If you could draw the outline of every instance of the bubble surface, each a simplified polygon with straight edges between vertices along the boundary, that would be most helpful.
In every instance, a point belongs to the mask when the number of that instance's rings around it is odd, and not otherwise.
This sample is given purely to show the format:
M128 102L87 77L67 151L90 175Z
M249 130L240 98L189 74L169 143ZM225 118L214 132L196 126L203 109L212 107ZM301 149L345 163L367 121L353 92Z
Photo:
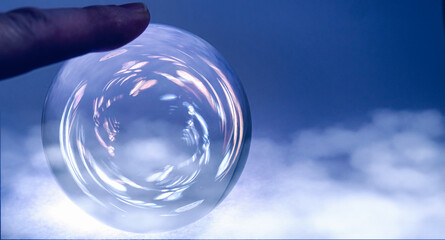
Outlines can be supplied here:
M213 47L198 37L185 31L166 25L150 24L146 31L134 41L119 49L108 52L92 53L70 60L62 68L52 85L47 97L43 114L42 131L45 153L56 178L69 197L80 207L106 224L123 230L135 232L155 232L171 230L193 222L210 212L226 196L238 179L247 158L251 133L251 123L248 103L242 87L236 76L224 59Z

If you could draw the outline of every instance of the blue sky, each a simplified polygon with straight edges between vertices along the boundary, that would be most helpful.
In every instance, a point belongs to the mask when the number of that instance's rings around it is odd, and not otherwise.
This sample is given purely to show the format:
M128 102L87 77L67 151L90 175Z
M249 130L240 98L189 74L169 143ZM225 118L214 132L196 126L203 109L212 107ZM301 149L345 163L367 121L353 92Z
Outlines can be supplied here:
M243 175L231 194L213 213L194 224L176 231L159 235L134 235L109 228L77 210L58 215L62 209L77 209L61 192L51 175L42 153L39 131L41 112L46 93L61 64L55 64L0 83L0 106L2 125L2 237L102 237L138 238L143 237L255 237L287 238L310 237L384 237L389 238L444 237L445 211L444 170L445 58L445 38L440 1L178 1L147 1L153 22L167 24L185 29L201 37L218 49L236 71L246 90L252 112L253 140L250 156ZM1 1L0 11L23 6L60 7L123 3L129 1L40 1Z

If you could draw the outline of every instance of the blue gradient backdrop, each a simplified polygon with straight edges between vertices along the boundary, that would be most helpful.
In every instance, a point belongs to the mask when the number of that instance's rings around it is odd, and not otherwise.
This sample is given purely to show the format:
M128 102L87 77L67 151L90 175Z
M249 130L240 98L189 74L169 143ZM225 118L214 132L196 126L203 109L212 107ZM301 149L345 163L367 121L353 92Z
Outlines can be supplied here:
M189 31L203 38L219 50L238 74L246 90L251 106L253 125L253 135L252 156L261 158L259 146L268 146L273 149L269 156L279 162L298 162L304 149L292 144L308 144L314 147L313 153L323 152L331 142L319 142L330 137L329 129L334 128L353 131L368 126L380 126L378 109L389 109L385 116L412 132L411 126L432 126L439 135L428 135L430 130L421 132L437 146L438 166L445 166L442 151L444 135L442 115L445 111L445 39L441 1L393 1L292 1L232 0L218 1L196 0L187 1L173 0L146 1L152 15L152 22L172 25ZM3 209L9 214L20 211L6 205L8 194L12 194L14 186L7 180L25 168L28 156L20 152L22 140L32 135L39 140L39 132L29 130L40 125L41 111L46 93L61 64L57 63L5 81L0 82L0 102L2 137L2 237L21 236L13 226L15 220L11 219L9 224ZM444 236L445 212L433 217L428 217L432 229L424 232L390 232L386 235L372 235L386 230L381 226L353 235L338 230L341 226L321 225L306 231L294 232L278 228L262 235L203 235L214 237L301 237L407 237ZM122 4L131 1L69 0L1 0L0 12L23 6L50 7L73 7L100 4ZM334 172L327 182L337 182L343 171L353 171L355 166L347 156L350 152L336 151L333 155L308 155L323 168L327 168ZM246 168L247 174L241 178L241 186L248 190L249 179L255 179L255 163L267 166L266 162L251 157ZM181 234L172 237L199 237L194 231L185 229ZM282 156L289 149L300 149L298 156L290 154ZM306 138L300 136L309 129L320 129L310 133L312 137ZM443 190L435 197L445 203ZM346 143L352 139L339 137L337 142ZM40 235L24 234L28 237L47 237L50 235ZM433 109L432 115L423 115L427 109ZM67 232L63 237L92 235L72 235ZM317 159L335 159L328 163ZM13 155L21 161L6 158ZM412 197L414 202L422 196ZM425 119L416 124L415 119ZM420 185L419 190L428 187Z

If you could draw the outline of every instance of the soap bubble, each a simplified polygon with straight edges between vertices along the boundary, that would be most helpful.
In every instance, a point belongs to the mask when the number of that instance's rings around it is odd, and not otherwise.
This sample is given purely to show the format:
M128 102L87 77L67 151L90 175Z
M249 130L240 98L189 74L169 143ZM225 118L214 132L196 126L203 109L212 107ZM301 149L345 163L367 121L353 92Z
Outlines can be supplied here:
M210 212L230 191L236 182L245 164L250 143L251 123L248 103L241 84L227 63L217 51L202 39L182 30L165 25L151 24L146 31L134 41L119 49L108 52L92 53L68 61L61 69L48 94L43 115L42 131L45 153L55 176L67 195L79 206L91 215L109 225L123 230L135 232L155 232L171 230L193 222Z

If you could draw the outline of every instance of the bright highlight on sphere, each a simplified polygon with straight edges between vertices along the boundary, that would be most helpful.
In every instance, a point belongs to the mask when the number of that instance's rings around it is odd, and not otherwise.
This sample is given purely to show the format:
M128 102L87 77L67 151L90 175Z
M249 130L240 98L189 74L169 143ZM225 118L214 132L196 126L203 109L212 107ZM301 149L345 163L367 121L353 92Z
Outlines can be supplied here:
M146 31L134 41L119 49L108 52L92 53L68 61L61 69L48 94L43 115L42 131L45 153L55 176L66 193L77 205L96 218L109 225L123 230L135 232L158 232L178 228L197 220L211 211L230 191L238 179L246 160L250 143L251 123L248 103L242 87L236 76L221 55L205 41L185 31L165 25L150 24Z

